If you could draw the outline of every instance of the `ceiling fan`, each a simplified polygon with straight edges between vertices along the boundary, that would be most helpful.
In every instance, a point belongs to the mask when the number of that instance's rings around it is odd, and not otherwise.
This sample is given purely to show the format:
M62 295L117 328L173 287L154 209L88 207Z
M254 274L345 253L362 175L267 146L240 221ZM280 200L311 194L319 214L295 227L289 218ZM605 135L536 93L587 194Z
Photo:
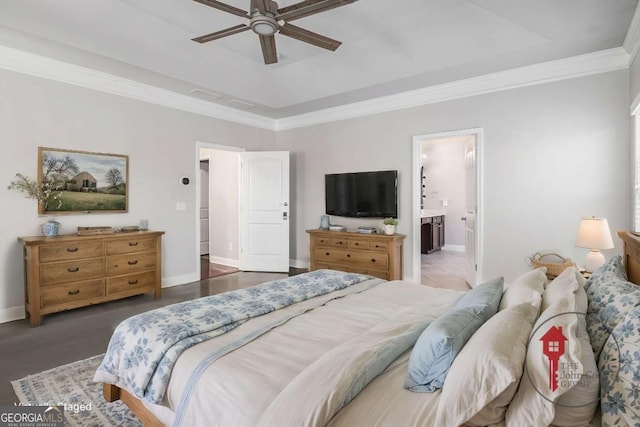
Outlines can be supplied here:
M283 35L326 49L334 51L340 46L341 42L291 24L288 22L352 3L358 0L306 0L280 9L275 1L267 0L250 0L250 12L226 4L215 0L193 0L199 3L212 7L219 10L250 19L249 25L241 24L219 31L191 39L200 43L207 42L249 30L251 30L259 36L265 65L278 62L275 40L275 34L278 32Z

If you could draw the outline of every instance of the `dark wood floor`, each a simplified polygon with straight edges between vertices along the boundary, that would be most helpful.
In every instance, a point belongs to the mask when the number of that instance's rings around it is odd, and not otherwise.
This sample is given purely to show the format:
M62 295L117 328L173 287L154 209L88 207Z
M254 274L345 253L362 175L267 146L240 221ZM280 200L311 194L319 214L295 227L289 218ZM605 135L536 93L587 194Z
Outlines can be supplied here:
M154 300L152 295L142 295L94 306L44 316L40 327L31 328L26 320L21 320L0 324L0 405L4 405L18 403L9 381L105 352L111 334L119 322L132 315L165 305L251 286L287 276L281 273L238 272L226 275L179 286L163 289L163 297L159 300ZM289 275L298 274L306 270L291 269Z
M239 268L232 267L225 265L214 263L209 262L209 256L204 254L201 258L201 273L200 280L221 276L239 271Z

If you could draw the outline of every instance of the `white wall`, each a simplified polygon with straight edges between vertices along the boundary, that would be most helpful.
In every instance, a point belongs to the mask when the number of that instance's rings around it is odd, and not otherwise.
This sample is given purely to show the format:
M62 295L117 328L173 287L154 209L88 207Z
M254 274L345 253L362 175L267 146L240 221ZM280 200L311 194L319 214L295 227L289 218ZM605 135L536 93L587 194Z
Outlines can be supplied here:
M640 55L636 55L630 67L630 101L633 102L640 96Z
M581 217L586 215L607 216L612 230L630 229L631 176L630 172L629 71L623 70L494 93L365 117L278 132L277 139L279 149L292 150L296 164L292 177L297 186L294 197L297 216L292 235L297 242L294 255L301 260L308 260L308 237L304 230L318 227L320 215L324 212L324 173L392 169L399 170L400 193L399 232L407 233L403 263L405 277L410 277L413 268L410 250L414 237L410 231L412 208L412 136L479 127L484 128L484 141L480 158L482 162L484 233L482 270L484 279L502 275L510 279L527 270L526 256L540 249L552 249L578 260L584 256L585 250L574 247L575 235ZM620 241L615 237L616 249L606 252L607 257L620 251ZM340 219L347 225L355 226L365 221Z
M130 206L127 214L61 216L62 233L74 232L77 226L100 225L118 226L135 224L147 217L151 229L166 231L163 254L164 283L173 284L197 280L196 185L181 186L178 176L196 177L196 141L262 150L291 150L292 233L291 254L294 261L308 261L308 237L304 230L317 227L324 210L324 173L394 169L399 170L400 198L400 232L408 233L404 256L405 277L409 277L413 268L410 250L414 237L410 231L412 208L412 136L477 127L484 128L483 163L484 247L483 278L503 275L508 279L528 269L524 257L540 249L552 249L580 260L586 251L572 246L580 217L587 215L606 216L613 231L631 227L630 100L630 71L625 70L505 91L376 115L274 133L16 73L0 70L0 139L5 155L0 158L0 182L8 183L16 172L36 176L38 146L127 154L130 161ZM46 218L38 217L36 203L5 187L0 186L0 199L4 205L3 226L0 230L0 320L20 314L24 296L21 251L16 236L40 234L40 225ZM381 220L333 219L350 227L367 224L381 225ZM176 202L186 202L186 211L176 211ZM616 248L605 255L621 252L618 238Z
M4 154L0 158L0 198L3 206L2 225L0 232L0 321L23 314L22 307L24 299L21 249L15 237L41 234L40 226L47 218L38 217L36 201L26 199L18 192L7 190L7 185L17 172L35 177L37 173L37 147L42 146L129 155L129 214L95 214L58 216L62 233L74 233L77 226L113 226L136 225L142 217L148 219L150 229L166 231L163 241L163 283L171 285L199 279L196 226L198 204L195 185L184 186L179 183L179 176L188 176L194 184L197 171L196 141L244 147L257 150L274 149L275 132L236 124L73 86L7 71L0 70L0 142ZM186 211L176 211L176 202L186 202Z

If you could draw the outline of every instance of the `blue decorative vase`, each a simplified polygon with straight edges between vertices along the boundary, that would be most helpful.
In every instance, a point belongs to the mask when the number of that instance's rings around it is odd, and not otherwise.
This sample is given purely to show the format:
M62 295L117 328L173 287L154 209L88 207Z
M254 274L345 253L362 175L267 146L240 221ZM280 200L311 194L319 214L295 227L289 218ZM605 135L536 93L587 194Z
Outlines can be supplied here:
M59 232L59 227L60 223L54 220L50 220L45 223L42 225L43 233L46 237L51 237L58 236Z

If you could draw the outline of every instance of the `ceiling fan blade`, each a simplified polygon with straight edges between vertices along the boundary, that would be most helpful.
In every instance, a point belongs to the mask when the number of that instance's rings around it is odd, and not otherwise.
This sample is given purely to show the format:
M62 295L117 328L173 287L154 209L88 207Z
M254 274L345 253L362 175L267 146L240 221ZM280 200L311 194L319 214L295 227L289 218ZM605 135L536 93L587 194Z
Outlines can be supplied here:
M280 27L280 33L286 36L329 50L334 51L342 44L341 42L296 26L288 23Z
M265 64L272 64L278 62L277 54L275 41L275 37L273 35L269 36L259 36L261 46L264 60Z
M304 1L285 7L278 9L277 13L275 17L278 20L290 21L318 13L327 11L332 9L350 4L358 0L304 0Z
M191 40L201 43L203 43L218 39L245 31L250 29L250 27L244 24L240 24L235 26L219 31L205 35L194 38Z
M197 2L214 8L231 14L248 18L250 17L249 13L243 10L226 4L215 0L193 0Z
M268 12L276 12L272 10L272 1L268 0L251 0L251 11L252 13L255 8L259 10L260 14L264 14ZM276 8L277 10L277 5Z

